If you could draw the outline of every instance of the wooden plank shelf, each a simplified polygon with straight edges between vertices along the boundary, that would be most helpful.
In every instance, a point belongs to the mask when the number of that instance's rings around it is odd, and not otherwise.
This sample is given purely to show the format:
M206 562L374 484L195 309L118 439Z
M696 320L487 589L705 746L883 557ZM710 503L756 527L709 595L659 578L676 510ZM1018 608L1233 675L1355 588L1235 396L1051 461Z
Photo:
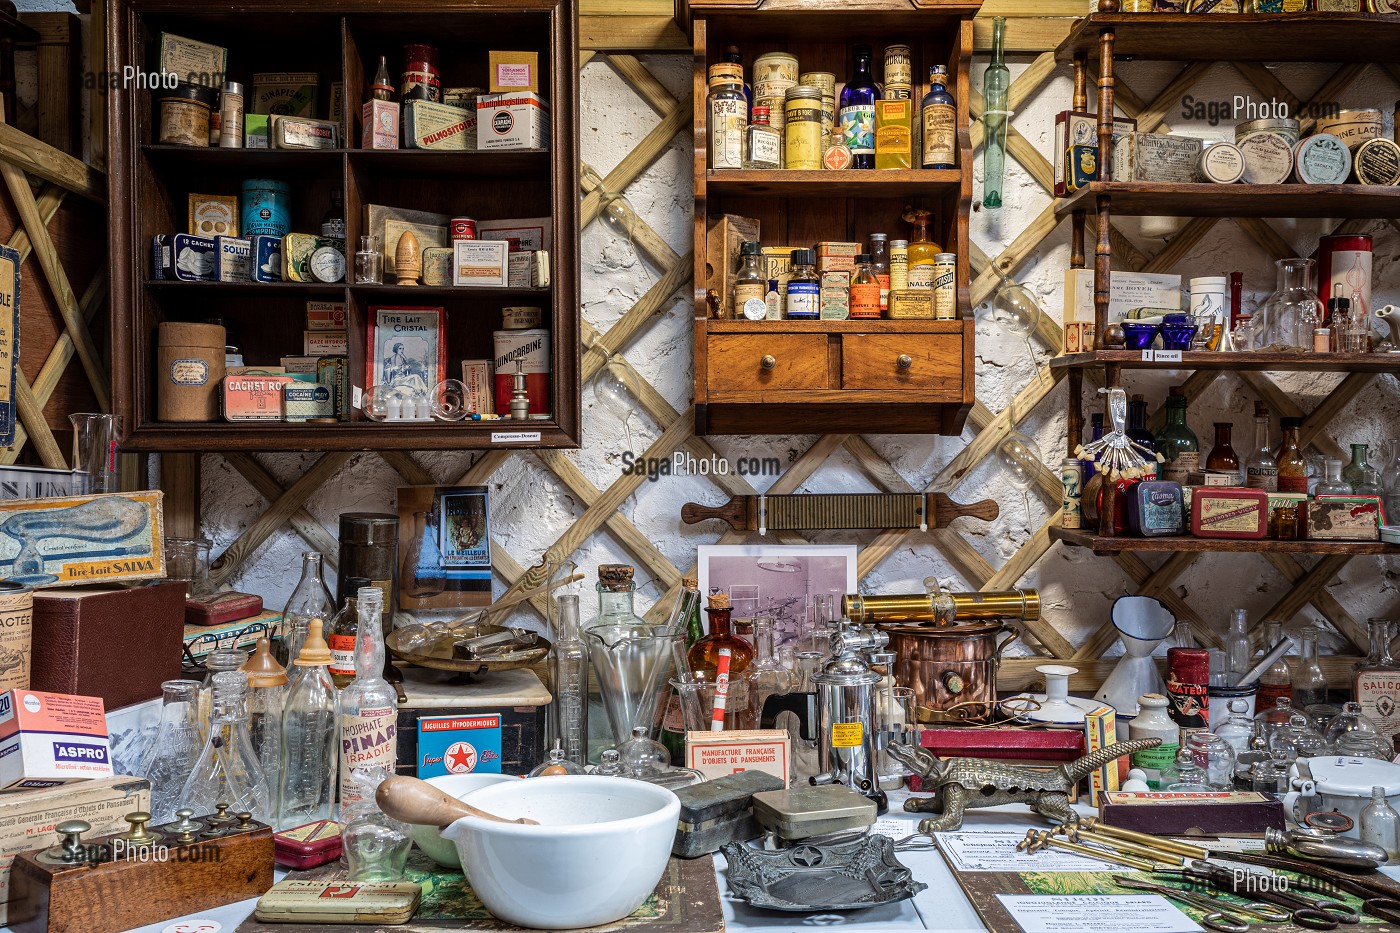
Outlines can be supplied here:
M708 332L715 334L810 333L872 333L891 334L914 333L961 333L964 329L963 320L902 319L896 320L880 319L876 320L821 320L813 321L791 320L759 321L711 320L708 324Z
M1217 539L1200 538L1189 536L1141 537L1104 537L1087 531L1052 527L1048 531L1052 540L1057 540L1069 545L1088 548L1096 552L1141 551L1179 552L1186 551L1211 552L1262 552L1353 555L1400 554L1400 547L1382 542L1300 541Z
M1377 14L1315 12L1287 14L1093 14L1079 21L1055 51L1057 61L1071 61L1076 53L1085 53L1091 58L1098 58L1100 31L1114 29L1114 59L1124 60L1137 58L1174 61L1400 62L1400 16Z
M942 190L957 191L961 184L962 173L958 170L911 169L841 170L707 170L705 177L706 191L746 197L894 197L926 195Z
M1059 356L1050 361L1050 367L1060 369L1089 368L1111 363L1125 369L1256 371L1272 372L1295 371L1320 372L1400 372L1400 353L1296 353L1183 351L1180 362L1143 359L1141 350L1100 350Z
M1303 217L1328 218L1392 218L1400 216L1400 186L1279 184L1265 185L1194 183L1094 182L1071 195L1055 202L1056 215L1062 216L1081 210L1095 214L1097 197L1108 195L1113 215L1200 217Z
M217 430L219 451L306 451L410 449L427 450L570 446L569 436L553 421L521 422L506 419L485 421L381 423L366 421L331 424L298 424L278 422L220 423L216 425L151 422L141 424L124 445L126 452L183 451L198 452L210 450L208 434ZM522 441L517 445L499 438L513 432L522 432Z

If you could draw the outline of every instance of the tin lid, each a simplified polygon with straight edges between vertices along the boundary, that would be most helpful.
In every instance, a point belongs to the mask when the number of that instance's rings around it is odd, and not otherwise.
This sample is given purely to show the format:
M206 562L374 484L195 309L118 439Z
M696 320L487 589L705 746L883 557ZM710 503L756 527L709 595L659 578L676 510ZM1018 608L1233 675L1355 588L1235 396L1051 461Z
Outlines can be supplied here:
M238 82L229 81L224 83L223 93L233 95L242 95L244 92L244 87L242 83Z
M820 88L808 85L796 85L785 90L785 99L789 101L800 99L810 99L820 101L824 95Z
M908 241L904 239L897 239L889 241L892 249L898 248L907 250L908 245Z
M1299 120L1287 117L1266 117L1237 124L1235 130L1237 137L1260 131L1289 132L1296 136L1299 130Z
M173 89L164 89L158 92L160 101L177 101L190 102L212 108L216 100L218 92L216 88L187 82L181 82Z
M398 533L399 520L397 515L382 513L353 512L341 514L339 525L339 538L342 544L369 545L397 545Z
M882 241L888 240L888 234L878 232L869 234L869 238L872 243Z
M776 61L797 63L797 57L789 53L773 51L765 53L759 56L755 60L755 65L761 62Z
M855 825L869 825L876 818L876 803L841 783L811 786L797 786L783 790L766 791L753 794L753 808L755 816L766 821L798 824L843 819L855 820Z
M693 824L733 816L750 809L754 793L782 790L784 781L763 771L745 770L677 789L675 792L681 803L679 818L680 822Z
M956 253L935 253L935 262L952 262L956 261Z
M242 192L246 195L251 192L262 191L271 191L281 194L287 194L290 190L290 183L281 180L256 178L244 180L242 184Z
M743 79L743 69L741 65L732 63L719 63L709 67L707 75L711 82L720 77L736 80L741 84Z
M761 245L759 241L744 241L741 243L740 256L761 256Z

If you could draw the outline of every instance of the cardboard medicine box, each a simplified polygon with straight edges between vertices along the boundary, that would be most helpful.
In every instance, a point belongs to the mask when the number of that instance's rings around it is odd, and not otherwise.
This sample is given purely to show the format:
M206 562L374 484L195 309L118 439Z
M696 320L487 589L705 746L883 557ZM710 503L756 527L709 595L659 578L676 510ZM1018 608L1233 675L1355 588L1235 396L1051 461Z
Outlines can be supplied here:
M529 91L514 91L505 93L482 94L477 100L477 149L486 150L547 148L550 132L550 118L548 104L536 93Z
M468 716L425 716L418 719L418 734L417 777L424 778L453 774L476 773L501 773L502 715L494 713Z
M537 52L523 51L490 51L488 55L490 92L512 92L522 90L539 92L539 56Z
M453 285L473 287L505 287L508 280L508 265L509 245L506 241L484 240L459 240L454 242Z
M790 737L784 729L761 730L691 731L686 733L686 767L697 770L708 780L747 770L755 770L767 773L783 781L787 787L791 750Z
M0 695L0 791L50 787L86 779L112 777L113 773L110 757L107 726L102 701L99 697L76 696L25 690L12 690Z

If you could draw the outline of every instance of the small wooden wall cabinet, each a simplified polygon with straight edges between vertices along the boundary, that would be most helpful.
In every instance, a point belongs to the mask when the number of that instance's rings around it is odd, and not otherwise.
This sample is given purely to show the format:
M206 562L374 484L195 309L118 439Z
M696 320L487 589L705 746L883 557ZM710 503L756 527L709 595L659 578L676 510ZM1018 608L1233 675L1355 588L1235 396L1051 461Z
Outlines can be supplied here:
M838 433L842 432L959 434L974 399L974 329L969 296L968 225L973 163L969 134L969 68L973 45L973 19L981 0L678 0L677 16L693 39L695 128L695 399L698 434ZM817 170L709 170L707 155L707 68L723 60L727 46L738 46L750 81L755 57L778 50L797 56L801 70L835 73L839 89L850 73L854 45L872 47L872 74L879 80L885 46L903 43L911 48L915 138L930 65L945 64L957 107L957 165L952 169ZM722 303L718 280L728 257L709 251L708 233L726 214L758 219L763 246L809 247L821 241L868 242L870 233L885 232L890 239L911 239L912 228L900 218L908 206L932 211L930 236L944 251L956 253L957 320L751 321L712 318L710 292Z

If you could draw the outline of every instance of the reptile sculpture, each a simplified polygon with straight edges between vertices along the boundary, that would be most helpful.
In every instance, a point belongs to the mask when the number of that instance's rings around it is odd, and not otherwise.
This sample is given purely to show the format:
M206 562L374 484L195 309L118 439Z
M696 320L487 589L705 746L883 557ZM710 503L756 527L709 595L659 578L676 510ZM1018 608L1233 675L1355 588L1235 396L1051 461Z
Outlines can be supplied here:
M921 747L889 745L888 753L921 777L924 788L932 791L932 796L906 799L904 809L911 812L932 812L940 815L920 821L920 833L955 831L961 828L966 810L1024 802L1038 813L1056 822L1074 822L1079 818L1069 803L1069 792L1080 780L1117 758L1161 745L1160 738L1147 738L1110 745L1046 772L978 758L958 758L945 761Z

